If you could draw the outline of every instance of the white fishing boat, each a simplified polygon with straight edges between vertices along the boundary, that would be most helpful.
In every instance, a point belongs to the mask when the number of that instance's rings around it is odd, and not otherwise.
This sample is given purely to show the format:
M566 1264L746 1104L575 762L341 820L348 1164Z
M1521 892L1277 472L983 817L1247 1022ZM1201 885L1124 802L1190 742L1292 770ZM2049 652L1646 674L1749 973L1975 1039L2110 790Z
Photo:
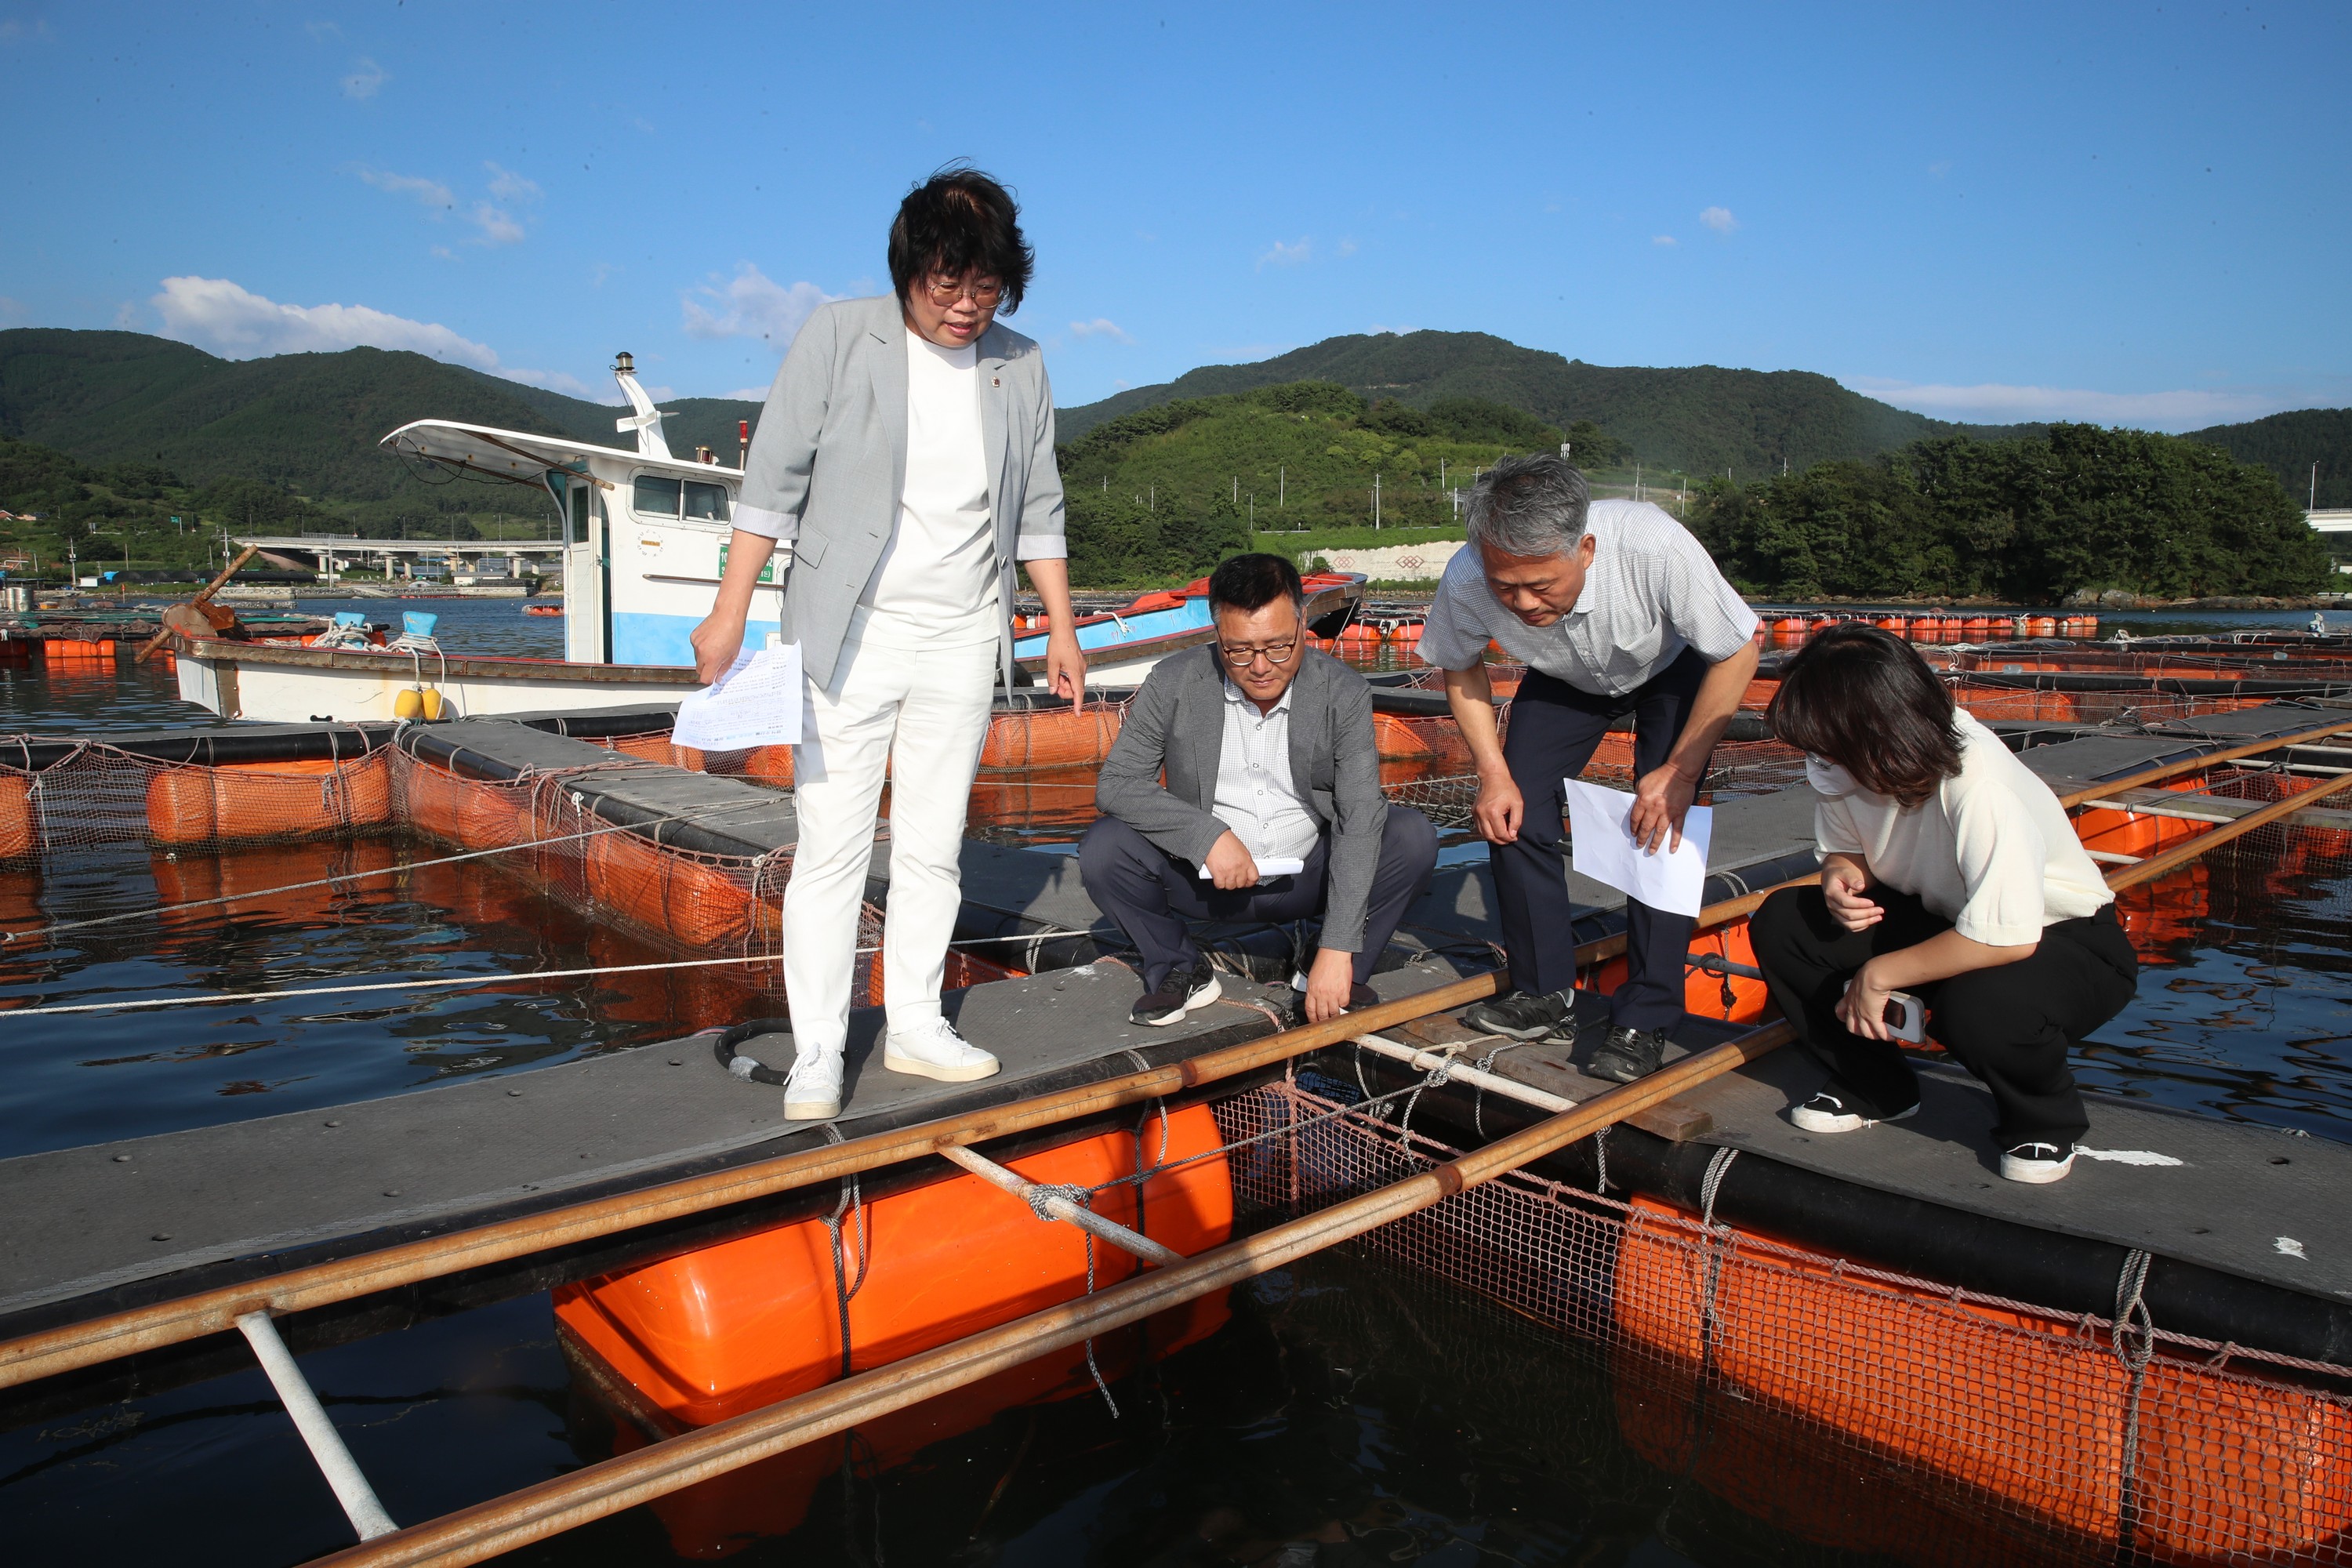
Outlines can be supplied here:
M391 432L381 444L400 458L464 477L507 481L543 491L561 520L566 615L562 659L472 655L414 634L379 649L356 637L311 645L173 634L182 697L225 717L277 721L341 721L597 710L674 702L698 688L688 635L708 612L726 563L742 469L672 453L660 427L664 416L636 380L630 354L619 354L612 372L631 409L615 428L635 437L634 450L453 420L420 419ZM1202 583L1141 597L1129 609L1081 622L1093 686L1133 688L1160 659L1211 638ZM1320 636L1335 636L1360 602L1365 579L1355 574L1318 574L1309 579L1308 617ZM777 629L789 544L763 571L747 625L747 642ZM1043 674L1043 632L1016 640L1016 668L1030 679Z

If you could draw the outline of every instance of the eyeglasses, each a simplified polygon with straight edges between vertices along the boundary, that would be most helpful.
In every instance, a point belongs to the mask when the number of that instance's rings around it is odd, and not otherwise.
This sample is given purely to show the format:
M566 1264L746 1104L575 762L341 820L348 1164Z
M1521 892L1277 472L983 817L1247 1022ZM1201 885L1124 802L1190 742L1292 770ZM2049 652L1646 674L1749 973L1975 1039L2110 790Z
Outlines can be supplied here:
M1295 638L1262 647L1219 645L1221 653L1228 665L1244 668L1253 667L1259 657L1263 656L1270 666L1279 668L1289 663L1297 652L1298 641Z
M991 279L970 283L960 280L933 279L926 282L925 289L929 301L938 308L950 308L967 296L979 310L992 310L1000 302L1004 291L1002 281Z

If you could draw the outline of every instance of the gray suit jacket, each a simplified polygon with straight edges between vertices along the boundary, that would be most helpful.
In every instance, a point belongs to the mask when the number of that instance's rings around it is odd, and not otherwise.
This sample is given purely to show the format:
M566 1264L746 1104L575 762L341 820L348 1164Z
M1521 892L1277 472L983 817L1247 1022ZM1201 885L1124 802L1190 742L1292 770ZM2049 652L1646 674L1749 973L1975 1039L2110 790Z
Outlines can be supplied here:
M786 574L782 629L785 640L800 640L805 670L820 685L829 682L854 610L879 561L897 519L907 466L907 331L896 296L829 302L803 324L776 376L751 447L734 527L793 543L793 558ZM1055 458L1052 395L1037 343L994 323L977 343L983 437L1005 620L1000 650L1006 680L1011 681L1015 561L1065 556L1064 492Z
M1171 657L1156 666L1128 710L1121 731L1097 777L1097 807L1127 823L1165 852L1199 865L1227 826L1212 813L1225 723L1224 675L1215 647L1202 646ZM1309 647L1294 682L1288 733L1291 778L1330 837L1322 947L1360 952L1386 816L1369 687L1360 674L1337 659Z

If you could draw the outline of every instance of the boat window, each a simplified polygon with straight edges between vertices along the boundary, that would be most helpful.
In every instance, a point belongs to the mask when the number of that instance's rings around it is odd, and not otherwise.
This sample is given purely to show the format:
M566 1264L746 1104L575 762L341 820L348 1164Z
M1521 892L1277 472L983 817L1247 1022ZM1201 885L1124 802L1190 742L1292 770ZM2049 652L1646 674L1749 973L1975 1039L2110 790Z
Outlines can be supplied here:
M723 485L690 480L684 482L684 514L688 519L723 521L729 521L726 492Z
M640 475L635 479L633 504L635 510L641 515L676 517L679 515L681 485L678 479Z
M571 542L584 545L589 540L589 487L583 482L574 481L569 490L571 533Z

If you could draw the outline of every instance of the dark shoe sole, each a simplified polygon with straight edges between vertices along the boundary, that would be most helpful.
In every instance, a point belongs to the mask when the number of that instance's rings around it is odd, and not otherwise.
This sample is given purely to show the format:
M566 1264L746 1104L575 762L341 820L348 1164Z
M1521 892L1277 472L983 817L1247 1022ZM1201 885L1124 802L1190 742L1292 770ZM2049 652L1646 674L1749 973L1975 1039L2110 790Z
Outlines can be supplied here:
M1147 1014L1139 1005L1130 1012L1130 1022L1139 1026L1158 1027L1171 1026L1181 1021L1191 1012L1205 1006L1220 999L1222 995L1222 986L1220 979L1213 974L1206 984L1191 994L1182 1004L1172 1009L1154 1014Z
M1498 1036L1523 1042L1530 1042L1563 1035L1572 1040L1574 1034L1573 1018L1557 1024L1528 1027L1510 1027L1473 1016L1474 1010L1465 1011L1462 1017L1465 1026L1486 1034Z
M1605 1052L1597 1056L1584 1070L1590 1076L1622 1084L1634 1082L1654 1073L1662 1063L1655 1063L1645 1067L1616 1054Z

